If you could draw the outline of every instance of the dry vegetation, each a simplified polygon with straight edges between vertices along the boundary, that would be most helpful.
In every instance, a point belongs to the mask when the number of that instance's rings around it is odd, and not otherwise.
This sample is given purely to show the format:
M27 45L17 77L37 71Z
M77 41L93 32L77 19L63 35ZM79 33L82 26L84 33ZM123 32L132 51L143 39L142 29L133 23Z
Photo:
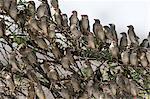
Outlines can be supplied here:
M13 0L0 0L0 99L17 99L21 96L27 99L134 99L139 99L148 98L150 90L150 49L149 51L150 43L150 35L139 45L139 37L135 34L133 25L128 26L129 29L126 34L125 32L121 33L122 36L119 40L113 23L108 26L102 26L99 19L95 19L95 23L93 25L93 31L90 31L89 21L87 15L82 15L80 22L78 18L77 11L72 11L72 15L68 18L66 14L62 14L57 0L50 0L50 6L47 2L47 0L41 0L41 5L36 9L34 1L25 2ZM47 94L51 94L51 97L47 97ZM49 91L44 91L43 89L47 89ZM53 8L54 14L51 13Z

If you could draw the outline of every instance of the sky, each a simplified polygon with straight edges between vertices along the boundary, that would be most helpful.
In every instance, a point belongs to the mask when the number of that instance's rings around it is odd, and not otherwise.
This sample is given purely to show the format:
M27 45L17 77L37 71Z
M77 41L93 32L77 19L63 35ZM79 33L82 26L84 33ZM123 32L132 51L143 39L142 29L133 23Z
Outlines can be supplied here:
M147 37L148 33L150 30L150 0L59 0L60 10L61 8L62 13L65 13L70 17L72 11L75 10L79 13L78 14L79 19L82 17L79 17L83 14L87 14L89 17L91 29L92 31L92 26L94 22L93 18L94 19L99 18L102 24L103 25L107 25L110 23L112 23L116 25L116 29L118 33L118 34L122 32L127 32L127 28L128 29L126 26L131 24L135 27L135 31L138 36L142 39ZM39 0L35 0L37 4L38 6L40 2L37 1ZM31 1L29 0L28 0L26 1Z

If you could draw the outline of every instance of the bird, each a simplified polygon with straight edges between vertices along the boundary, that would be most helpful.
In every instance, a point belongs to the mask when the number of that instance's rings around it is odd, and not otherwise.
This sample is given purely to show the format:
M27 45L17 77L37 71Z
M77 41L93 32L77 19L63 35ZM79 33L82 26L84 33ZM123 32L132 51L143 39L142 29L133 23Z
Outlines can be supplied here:
M124 65L128 65L129 63L129 51L127 49L125 52L124 50L121 54L121 61L122 61Z
M72 24L70 27L70 30L72 35L71 35L73 39L74 40L78 40L81 36L82 35L81 30L80 32L77 28L77 25L76 24Z
M12 0L4 0L4 4L3 7L4 5L4 9L7 13L8 12L11 4Z
M4 5L4 0L0 0L0 9L3 9Z
M95 49L94 37L92 32L88 32L87 40L88 44L87 47L93 49Z
M127 35L125 32L121 32L123 33L119 33L123 36L120 38L120 45L121 49L125 49L126 48L128 44Z
M56 23L59 29L60 28L62 27L62 16L60 10L61 9L55 9L55 13L54 16Z
M10 69L14 72L19 71L21 71L18 63L16 57L17 54L16 51L12 51L9 56L9 64L11 64L12 68Z
M48 27L48 37L51 39L55 38L55 34L57 33L55 33L56 25L53 23L51 23Z
M99 40L100 38L100 41L105 42L105 34L103 28L104 27L100 24L100 20L99 19L95 19L94 18L95 22L93 25L93 31L95 35Z
M29 14L30 16L35 17L36 10L35 3L34 1L28 1L27 10L28 8Z
M104 32L106 36L106 39L107 37L106 43L111 43L113 40L113 35L109 26L104 26L103 29L104 27Z
M17 9L17 5L16 1L13 0L10 5L9 10L9 12L8 12L11 18L16 22L17 20L17 16L18 10Z
M143 51L144 52L140 52L140 62L143 67L147 67L148 65L148 61L146 55L147 54Z
M68 27L68 18L67 14L62 14L62 24L64 27Z
M150 46L149 43L148 39L143 39L142 43L141 41L140 47L148 48Z
M28 94L27 98L30 99L34 99L36 95L35 91L34 84L33 82L29 82L28 93Z
M137 53L136 51L132 50L130 56L129 55L130 59L130 64L133 66L138 66L138 62Z
M147 50L146 53L146 57L150 65L150 50Z
M66 70L70 70L70 66L71 64L69 60L69 58L66 54L66 56L64 56L61 60L62 67Z
M43 40L45 39L41 37L37 37L36 40L35 40L38 46L39 47L44 50L48 50L48 46L45 40Z
M115 25L113 24L108 24L110 25L110 29L113 36L113 40L116 40L114 41L118 42L118 38L117 33L115 27Z
M89 23L88 15L81 15L81 17L80 24L79 22L81 32L85 35L88 35L88 32L90 32L90 28Z
M38 85L35 87L36 96L37 95L39 99L46 99L46 98L43 88L42 90L42 86L40 84L36 84Z
M58 0L50 0L50 2L53 8L54 8L58 9L59 7Z
M128 35L131 42L132 45L133 43L133 46L137 46L139 43L138 39L140 38L135 34L134 27L131 25L130 25L126 27L130 28L128 30Z
M7 74L5 78L6 79L6 83L9 88L10 91L13 92L15 91L15 84L13 80L13 76L11 74Z
M147 40L148 38L149 46L150 44L150 31L148 34Z
M70 23L70 27L72 24L76 24L78 28L79 24L78 14L77 11L73 10L75 11L72 11L72 14L70 18L69 17Z
M136 82L130 81L129 80L130 90L131 95L133 95L134 99L138 99L136 98L138 94L138 88L135 83Z
M39 7L38 7L36 12L38 19L41 19L41 17L45 16L49 17L47 6L47 4L45 3L41 3Z
M0 22L0 38L4 36L5 34L6 29L5 31L6 27L6 26L4 21L3 18Z
M46 16L42 16L40 19L40 27L42 30L44 35L47 36L48 36L48 17Z
M109 47L109 52L111 53L112 57L113 58L118 59L119 50L117 45L116 41L112 41L110 46Z
M53 44L52 47L52 52L54 56L56 59L56 60L60 60L62 58L62 54L59 49L57 45L58 44Z

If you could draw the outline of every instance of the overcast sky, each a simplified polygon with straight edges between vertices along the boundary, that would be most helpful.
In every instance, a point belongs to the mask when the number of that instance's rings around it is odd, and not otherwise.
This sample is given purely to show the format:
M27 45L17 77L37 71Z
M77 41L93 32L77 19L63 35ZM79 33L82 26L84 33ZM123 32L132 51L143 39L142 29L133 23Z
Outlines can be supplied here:
M62 13L67 13L69 17L70 17L72 10L74 10L78 11L79 15L78 15L80 19L80 15L85 14L87 14L89 17L91 26L91 28L94 21L93 19L96 18L100 19L102 24L105 25L112 23L116 24L116 28L118 32L119 33L125 31L125 32L127 31L127 27L125 26L132 24L135 28L135 30L138 36L143 38L147 37L147 35L150 30L150 0L59 0L60 10L61 8ZM39 5L38 0L35 0Z

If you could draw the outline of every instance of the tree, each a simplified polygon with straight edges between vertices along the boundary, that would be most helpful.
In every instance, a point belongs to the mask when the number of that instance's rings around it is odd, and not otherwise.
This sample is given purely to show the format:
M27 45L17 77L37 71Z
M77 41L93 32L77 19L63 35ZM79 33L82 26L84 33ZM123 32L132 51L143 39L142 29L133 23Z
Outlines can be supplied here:
M54 99L58 98L71 99L77 98L78 99L107 99L111 98L113 99L126 98L128 99L133 97L136 99L144 97L149 94L150 82L149 68L150 66L150 59L149 42L146 38L139 46L138 38L134 32L134 28L131 24L128 31L129 38L131 43L128 42L126 33L120 33L124 36L121 37L120 43L118 43L118 39L114 24L108 24L111 26L102 26L99 19L95 19L95 23L93 25L93 32L90 32L89 20L87 15L82 15L80 22L77 16L77 11L73 11L68 23L68 18L66 14L62 14L57 0L51 0L50 5L48 4L47 0L41 0L40 6L36 9L34 1L24 2L20 0L18 3L16 0L0 0L0 39L0 54L1 52L0 61L0 98L4 99L9 98L15 99L21 97L29 99L33 99L37 98L42 99ZM51 14L51 8L55 11L54 15ZM51 94L53 97L47 97L46 94Z

